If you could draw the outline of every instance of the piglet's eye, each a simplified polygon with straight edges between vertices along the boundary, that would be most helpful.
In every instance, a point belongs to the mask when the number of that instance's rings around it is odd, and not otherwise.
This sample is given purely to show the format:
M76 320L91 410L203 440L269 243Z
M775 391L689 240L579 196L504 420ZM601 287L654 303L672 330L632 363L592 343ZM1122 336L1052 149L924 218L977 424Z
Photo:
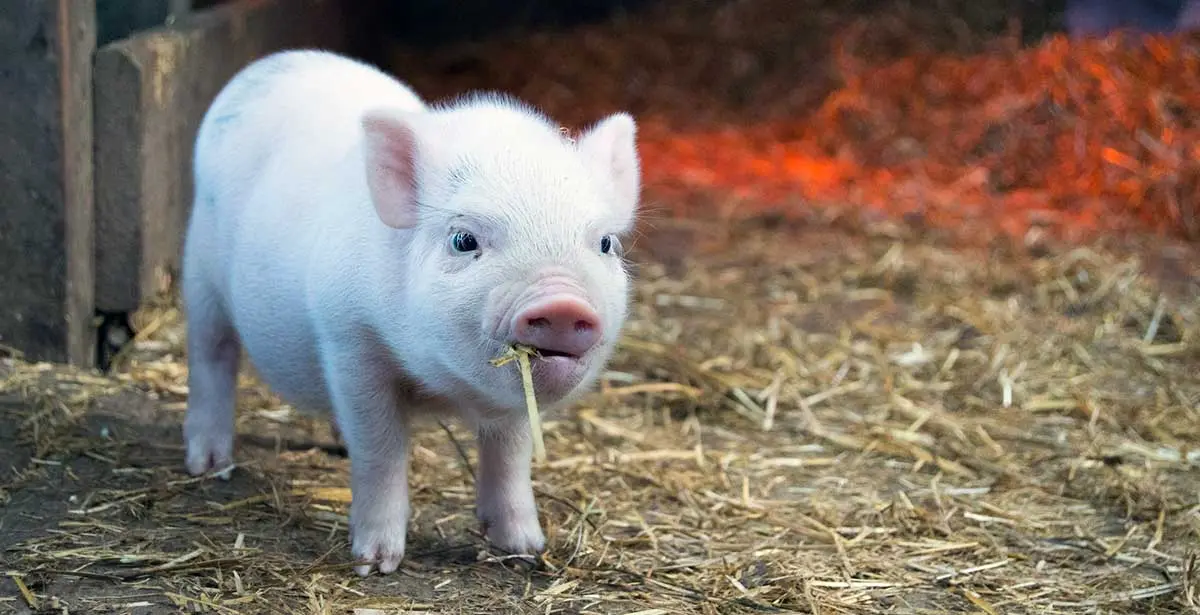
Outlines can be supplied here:
M464 231L458 231L451 238L451 245L454 250L461 253L472 252L476 251L479 247L476 237L471 233Z
M621 247L618 239L612 235L606 235L601 238L600 245L600 250L602 254L619 253Z

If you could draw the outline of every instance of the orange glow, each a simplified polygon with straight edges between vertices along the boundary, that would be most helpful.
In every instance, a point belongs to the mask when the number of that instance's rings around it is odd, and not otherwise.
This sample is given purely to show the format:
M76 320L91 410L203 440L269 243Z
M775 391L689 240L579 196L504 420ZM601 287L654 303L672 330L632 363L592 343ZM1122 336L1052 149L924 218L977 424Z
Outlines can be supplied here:
M1200 36L1126 37L1116 34L1102 40L1072 41L1061 35L1025 49L1002 37L981 38L979 43L944 45L933 40L951 35L939 26L944 16L903 10L905 21L878 14L835 29L827 39L799 39L813 24L783 0L723 4L720 10L682 2L643 18L570 30L511 35L429 54L409 49L396 49L392 61L423 95L440 98L479 88L506 91L537 104L558 120L579 128L619 108L636 114L648 206L686 216L698 207L713 206L725 211L800 213L822 208L920 220L926 225L962 228L986 235L1001 231L1022 234L1033 225L1070 239L1140 228L1200 239Z
M731 196L744 208L794 211L834 204L897 215L918 213L927 224L953 226L972 224L1019 235L1035 225L1072 239L1137 227L1198 238L1197 215L1200 175L1200 38L1153 38L1145 46L1117 37L1083 44L1055 38L1037 48L965 58L930 56L908 58L869 70L832 95L808 118L682 134L653 117L642 117L641 144L648 195L660 204L692 203L696 195L714 203Z

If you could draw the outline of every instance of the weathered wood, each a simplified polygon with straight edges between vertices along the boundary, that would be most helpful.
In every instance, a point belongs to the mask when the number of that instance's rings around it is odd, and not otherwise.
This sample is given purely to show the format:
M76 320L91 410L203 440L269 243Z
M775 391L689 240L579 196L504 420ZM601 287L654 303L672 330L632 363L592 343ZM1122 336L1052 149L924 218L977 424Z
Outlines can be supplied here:
M224 4L103 47L96 53L95 82L97 146L96 189L97 231L96 256L96 301L98 309L114 312L132 311L166 287L177 269L192 192L191 160L194 138L204 114L215 95L236 72L251 61L276 50L297 47L342 48L345 38L340 3L330 0L256 0Z
M0 246L0 343L23 351L27 358L91 366L94 357L93 300L93 179L92 54L95 48L95 0L3 0L0 4Z
M160 26L182 17L191 9L192 0L96 0L97 46L103 46L142 30Z

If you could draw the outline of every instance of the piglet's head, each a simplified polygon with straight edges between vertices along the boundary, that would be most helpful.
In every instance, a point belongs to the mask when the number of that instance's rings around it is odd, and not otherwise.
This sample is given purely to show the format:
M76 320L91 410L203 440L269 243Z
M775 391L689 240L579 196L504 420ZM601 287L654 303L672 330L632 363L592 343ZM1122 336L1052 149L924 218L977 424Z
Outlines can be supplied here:
M622 246L634 224L640 192L640 174L633 118L624 112L610 115L573 140L539 113L511 99L496 95L476 95L425 113L380 109L364 115L365 155L369 193L381 223L407 235L403 254L406 283L396 306L398 325L412 330L409 367L425 385L445 393L472 394L499 409L522 409L524 401L516 368L497 369L488 363L514 342L536 347L541 355L532 359L534 384L540 404L565 404L592 385L610 357L627 315L630 283Z

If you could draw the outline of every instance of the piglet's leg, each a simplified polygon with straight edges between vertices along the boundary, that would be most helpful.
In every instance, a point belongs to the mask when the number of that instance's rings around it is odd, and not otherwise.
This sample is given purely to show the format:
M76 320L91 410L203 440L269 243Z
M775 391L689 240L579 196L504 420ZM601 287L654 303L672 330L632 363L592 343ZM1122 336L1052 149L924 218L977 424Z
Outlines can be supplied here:
M192 277L184 280L188 311L187 328L189 398L182 432L186 445L186 467L193 476L221 469L220 479L230 478L227 468L233 463L236 391L241 345L231 322L215 296L203 282Z
M543 551L545 544L545 537L539 523L531 479L532 438L527 418L522 415L484 423L477 430L477 441L479 448L479 463L477 482L477 513L489 541L509 553L534 554Z
M350 533L353 557L364 563L354 569L359 575L366 576L375 565L381 573L387 574L396 570L405 553L407 526L410 514L408 482L408 425L398 406L395 388L385 376L363 367L371 362L359 356L330 359L327 371L337 420L350 460L351 488Z

